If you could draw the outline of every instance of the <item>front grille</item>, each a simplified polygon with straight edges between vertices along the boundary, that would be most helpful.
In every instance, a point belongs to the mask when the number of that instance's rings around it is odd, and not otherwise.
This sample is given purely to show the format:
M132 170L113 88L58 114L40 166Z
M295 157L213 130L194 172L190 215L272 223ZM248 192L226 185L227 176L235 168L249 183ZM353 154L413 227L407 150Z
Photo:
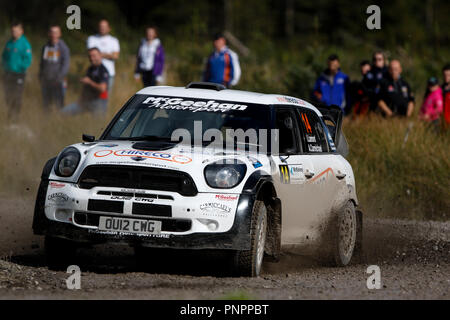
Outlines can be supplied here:
M187 173L171 170L143 167L91 165L85 168L78 182L79 187L83 189L90 189L94 187L112 187L136 189L153 190L176 192L184 196L194 196L198 193L195 184L191 177Z
M171 217L172 215L172 210L171 206L165 205L154 204L138 203L133 203L132 210L132 214L139 215L158 216L167 217Z
M124 203L123 201L116 201L100 200L90 199L88 202L88 210L91 211L97 211L115 213L123 213Z
M181 232L190 231L192 223L191 220L184 219L162 218L153 218L146 218L153 221L161 221L162 223L161 227L161 231L174 232ZM77 224L86 226L90 226L99 227L99 222L100 216L108 216L103 214L102 215L90 213L82 212L75 212L74 216L74 220ZM135 218L142 220L144 218Z

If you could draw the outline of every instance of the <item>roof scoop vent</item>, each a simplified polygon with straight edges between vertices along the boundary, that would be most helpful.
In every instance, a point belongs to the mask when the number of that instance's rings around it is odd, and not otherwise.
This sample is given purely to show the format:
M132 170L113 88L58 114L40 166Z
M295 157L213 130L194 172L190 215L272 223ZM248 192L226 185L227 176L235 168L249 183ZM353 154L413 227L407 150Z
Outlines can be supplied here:
M203 82L190 82L186 87L186 89L201 89L214 90L218 91L225 90L226 88L224 85L215 83Z

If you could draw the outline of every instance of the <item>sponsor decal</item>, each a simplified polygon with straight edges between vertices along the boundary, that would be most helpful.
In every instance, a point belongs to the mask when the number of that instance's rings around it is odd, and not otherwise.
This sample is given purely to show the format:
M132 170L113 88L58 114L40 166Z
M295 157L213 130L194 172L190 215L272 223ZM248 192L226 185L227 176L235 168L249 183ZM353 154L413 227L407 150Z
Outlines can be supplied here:
M132 197L128 196L111 196L111 198L109 199L114 200L131 200Z
M228 195L220 194L216 194L215 197L217 200L226 201L234 201L238 199L238 195Z
M150 203L154 202L154 199L142 197L138 197L134 199L136 200L135 201L141 202L145 202Z
M314 143L316 142L316 138L317 137L308 135L306 136L307 138L307 142L310 143Z
M101 150L94 153L94 157L101 158L112 155L119 157L144 158L163 160L177 163L182 164L191 163L192 159L184 155L174 155L167 153L155 151L148 151L140 150L127 149L123 150L119 150L115 151L111 150Z
M293 165L289 167L290 176L292 179L301 177L303 173L303 169L302 165Z
M163 238L167 239L171 237L171 235L169 234L162 234L164 233L158 234L151 234L133 233L125 232L111 231L107 231L95 229L88 229L89 233L106 235L117 236L127 236L151 238Z
M50 187L56 189L63 188L67 185L65 183L53 182L53 181L49 183Z
M322 146L318 145L308 145L308 148L309 152L322 152Z
M290 182L290 176L289 169L288 165L281 165L279 166L280 172L280 179L282 183L289 184Z
M194 100L187 100L187 98L158 97L157 97L148 97L141 103L144 105L149 105L146 107L151 108L165 109L176 110L185 110L195 112L199 112L203 111L210 112L221 112L223 113L231 110L235 110L242 111L247 109L247 105L236 104L232 103L220 103L213 100L206 101Z
M340 79L337 79L336 83L339 84L343 84L344 83L344 79L342 78L338 78Z
M394 92L394 87L391 85L389 85L388 88L388 92Z
M249 156L247 157L252 164L255 169L263 166L260 161L252 157Z
M225 205L221 203L213 202L207 202L209 203L204 203L200 205L200 210L208 212L228 213L232 212L231 211L231 207Z
M296 98L283 96L281 97L277 97L276 99L280 102L291 103L300 105L304 106L306 105L305 101Z
M334 175L334 172L332 168L327 168L327 169L321 172L320 174L309 180L308 181L309 183L320 184L325 182L328 177L329 174Z
M66 202L70 199L69 198L66 194L62 193L52 193L54 194L50 194L47 199L52 202L59 204L61 204Z

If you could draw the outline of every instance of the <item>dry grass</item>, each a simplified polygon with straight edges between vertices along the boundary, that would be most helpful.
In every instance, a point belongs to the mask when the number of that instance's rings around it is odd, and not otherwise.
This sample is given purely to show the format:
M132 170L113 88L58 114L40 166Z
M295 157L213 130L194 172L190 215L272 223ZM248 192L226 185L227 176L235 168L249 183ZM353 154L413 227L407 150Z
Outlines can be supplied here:
M359 121L346 122L344 127L351 149L349 159L355 171L358 193L362 205L371 216L383 216L406 217L418 219L448 219L450 204L450 188L449 134L437 135L426 128L422 123L412 120L414 125L407 142L403 145L404 137L410 120L385 120L378 117ZM82 133L89 133L98 136L113 116L135 91L141 87L133 79L134 58L122 58L118 66L115 87L111 98L107 117L103 119L85 115L65 117L54 111L49 114L44 114L41 109L41 96L37 80L37 63L34 61L27 78L23 109L17 126L12 125L6 121L6 111L3 104L3 90L0 90L0 139L2 146L0 153L0 193L4 196L34 196L45 161L54 156L65 146L80 141ZM72 61L66 103L76 101L79 91L78 79L88 65L84 57L74 57ZM187 75L181 76L176 72L169 72L168 85L184 85L180 82ZM169 68L178 69L175 58Z
M380 117L374 117L370 119L364 119L360 121L346 122L344 126L344 130L349 141L350 149L349 160L354 168L360 201L370 215L377 216L390 216L415 219L431 219L448 220L450 212L450 158L450 134L446 133L438 134L421 121L404 119L397 119L387 120ZM408 138L405 144L405 136L409 130Z

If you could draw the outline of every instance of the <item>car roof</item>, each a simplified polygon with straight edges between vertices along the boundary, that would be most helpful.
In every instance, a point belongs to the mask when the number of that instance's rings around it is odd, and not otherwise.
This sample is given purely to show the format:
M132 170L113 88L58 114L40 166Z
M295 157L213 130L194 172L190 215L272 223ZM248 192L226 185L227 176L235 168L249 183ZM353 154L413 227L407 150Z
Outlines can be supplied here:
M247 103L267 105L288 105L305 107L314 111L319 115L321 115L320 111L314 106L308 102L298 98L279 94L266 94L254 92L228 89L221 90L190 88L166 86L153 86L144 88L137 92L136 94L169 96L178 97L209 99Z

